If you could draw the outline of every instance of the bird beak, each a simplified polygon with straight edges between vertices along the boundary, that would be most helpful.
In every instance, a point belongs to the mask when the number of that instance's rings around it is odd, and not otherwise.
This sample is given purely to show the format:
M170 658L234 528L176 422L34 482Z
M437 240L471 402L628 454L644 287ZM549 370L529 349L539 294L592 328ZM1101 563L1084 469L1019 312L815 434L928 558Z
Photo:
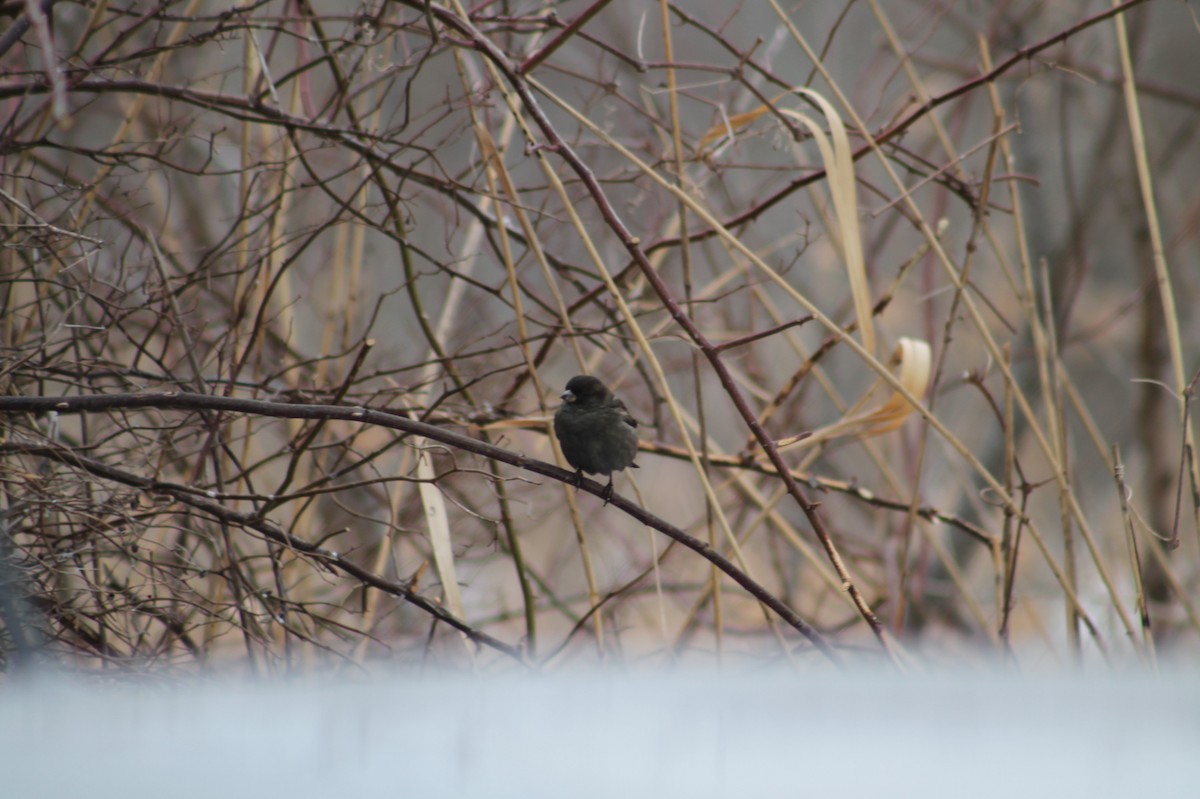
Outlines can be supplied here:
M565 390L560 396L561 399L568 403L574 402L576 398L575 394L569 390Z

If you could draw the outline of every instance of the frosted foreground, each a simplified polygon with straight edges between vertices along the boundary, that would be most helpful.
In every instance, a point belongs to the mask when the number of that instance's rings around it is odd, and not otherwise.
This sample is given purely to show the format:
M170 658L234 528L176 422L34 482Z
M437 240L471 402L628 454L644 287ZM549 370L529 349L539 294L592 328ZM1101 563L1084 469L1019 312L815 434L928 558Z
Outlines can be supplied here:
M436 676L401 672L373 680L207 681L110 686L59 679L12 681L0 688L0 783L10 799L58 798L395 796L434 797L673 797L774 796L1007 797L1197 796L1196 752L1200 750L1200 675L1194 670L1154 676L1138 673L1099 677L820 675L736 672L574 673L535 677Z

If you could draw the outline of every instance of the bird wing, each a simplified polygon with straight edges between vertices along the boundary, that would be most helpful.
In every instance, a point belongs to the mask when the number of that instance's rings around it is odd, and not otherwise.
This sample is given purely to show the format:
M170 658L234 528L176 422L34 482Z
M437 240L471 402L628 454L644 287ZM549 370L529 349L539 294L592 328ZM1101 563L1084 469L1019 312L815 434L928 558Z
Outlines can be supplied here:
M613 398L612 403L612 407L621 413L622 421L634 428L638 428L638 423L628 411L623 401L617 398Z

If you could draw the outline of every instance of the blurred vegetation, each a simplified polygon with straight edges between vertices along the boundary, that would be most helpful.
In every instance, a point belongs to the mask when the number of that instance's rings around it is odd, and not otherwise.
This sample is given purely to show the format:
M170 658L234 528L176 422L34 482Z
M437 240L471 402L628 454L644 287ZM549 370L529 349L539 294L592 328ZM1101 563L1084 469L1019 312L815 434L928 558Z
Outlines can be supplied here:
M75 669L306 671L393 661L501 669L583 662L768 661L826 664L830 657L695 549L707 543L847 660L888 661L907 668L1002 657L1020 665L1143 662L1196 645L1200 494L1190 402L1198 368L1200 244L1200 47L1195 5L1179 2L776 2L737 4L322 2L29 2L0 5L0 411L0 587L3 665L39 656ZM697 540L681 547L620 506L521 466L518 457L561 463L548 423L566 380L582 372L602 377L642 423L641 469L618 477L616 493ZM147 392L388 411L401 429L334 412L284 419L253 406L145 407L134 400ZM513 452L510 463L412 430L419 421ZM111 396L106 406L15 406L16 398Z

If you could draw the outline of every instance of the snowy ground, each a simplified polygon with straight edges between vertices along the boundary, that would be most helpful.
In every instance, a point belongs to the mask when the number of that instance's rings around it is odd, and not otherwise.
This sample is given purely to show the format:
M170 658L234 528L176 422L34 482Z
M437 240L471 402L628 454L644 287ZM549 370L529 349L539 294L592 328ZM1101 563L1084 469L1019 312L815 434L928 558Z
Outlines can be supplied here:
M1148 676L895 676L876 674L806 676L802 673L598 672L503 678L398 673L370 680L263 682L206 681L106 686L62 679L17 680L0 687L0 795L14 799L46 798L407 796L418 797L770 797L1009 797L1200 796L1200 672Z

